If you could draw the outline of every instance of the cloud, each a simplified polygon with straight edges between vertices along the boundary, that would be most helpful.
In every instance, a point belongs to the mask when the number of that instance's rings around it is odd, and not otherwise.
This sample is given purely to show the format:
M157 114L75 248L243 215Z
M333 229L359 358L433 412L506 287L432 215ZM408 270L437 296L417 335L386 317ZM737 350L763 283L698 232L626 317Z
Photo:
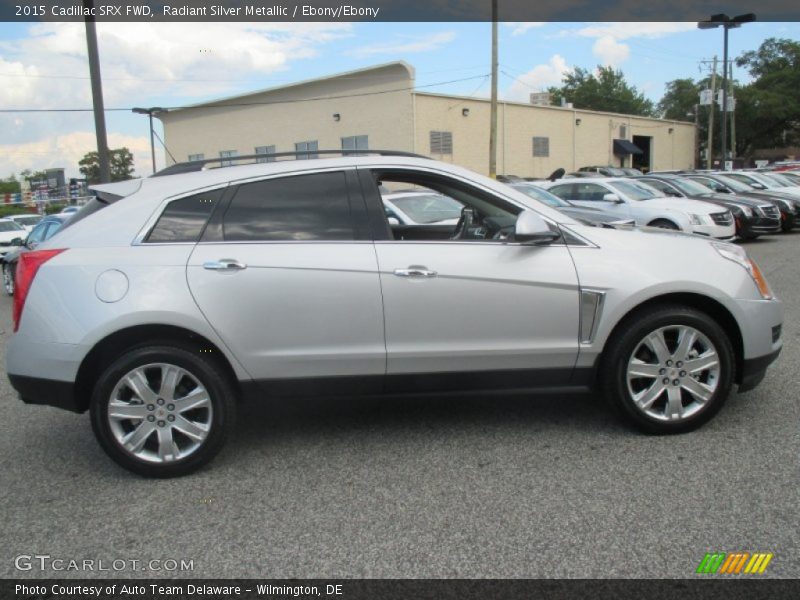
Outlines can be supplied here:
M399 41L365 46L348 51L346 54L361 58L380 54L397 55L425 52L436 50L455 39L456 35L454 31L443 31L434 33L424 36L398 36L407 41Z
M104 101L107 109L157 105L168 98L192 100L279 84L267 76L287 71L293 62L317 56L325 44L351 35L352 24L342 23L97 23ZM92 108L84 23L37 23L27 27L27 37L0 41L0 109ZM82 133L93 130L92 113L47 113L0 113L1 143L6 145L0 163L0 176L10 169L72 165L77 151L70 146L60 150L61 144L76 143ZM108 111L109 145L113 147L114 125L120 123L119 115L127 113ZM81 150L79 158L94 146L93 142ZM150 164L148 160L136 164Z
M653 39L696 29L696 23L678 22L617 22L597 24L585 27L566 33L579 35L585 37L595 37L600 38L608 36L618 40L640 37Z
M96 138L93 131L76 131L65 134L48 136L32 141L20 144L0 144L0 173L4 177L9 174L19 172L25 169L38 170L49 168L65 168L67 177L80 177L78 162L88 152L96 150ZM135 170L138 175L148 175L152 170L149 136L131 136L114 133L110 133L107 138L110 149L126 147L133 153ZM164 164L163 153L156 148L157 164Z
M604 66L618 66L628 58L630 53L630 47L625 44L617 42L615 38L610 35L606 35L598 39L594 44L592 48L593 54L598 57Z
M542 91L551 86L557 86L561 84L563 75L571 70L564 58L557 54L549 59L548 63L538 65L526 73L517 78L511 86L507 89L505 96L510 100L525 102L529 101L530 94L537 91Z
M504 23L505 26L512 28L511 35L516 36L523 35L529 31L529 30L541 27L547 24L546 22L522 22L518 23Z

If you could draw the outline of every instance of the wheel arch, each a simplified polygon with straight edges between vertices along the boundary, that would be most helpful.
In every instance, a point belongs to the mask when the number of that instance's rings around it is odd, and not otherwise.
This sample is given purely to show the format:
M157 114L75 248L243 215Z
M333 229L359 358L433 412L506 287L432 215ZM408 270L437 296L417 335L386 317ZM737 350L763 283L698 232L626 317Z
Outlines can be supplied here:
M728 335L734 350L735 360L735 369L734 380L737 384L741 383L742 369L744 358L744 342L740 326L732 313L721 303L713 298L699 293L689 292L675 292L649 298L632 307L619 319L610 332L606 339L606 345L611 340L626 326L628 321L641 311L660 305L676 305L690 307L705 313L716 321ZM602 359L604 352L598 358L598 364ZM596 369L598 377L602 369Z
M221 367L240 396L241 392L240 383L228 358L217 345L202 335L182 327L165 324L148 324L128 327L114 332L97 342L83 360L78 370L75 382L75 403L79 413L88 410L93 387L104 368L128 350L155 342L160 343L172 343L201 352L204 357L213 359Z

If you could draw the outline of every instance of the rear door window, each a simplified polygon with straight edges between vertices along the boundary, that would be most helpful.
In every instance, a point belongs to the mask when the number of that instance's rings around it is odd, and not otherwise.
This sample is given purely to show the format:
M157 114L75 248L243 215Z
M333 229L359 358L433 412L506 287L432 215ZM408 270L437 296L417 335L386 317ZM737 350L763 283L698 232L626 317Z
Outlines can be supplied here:
M346 174L339 171L282 177L241 185L232 199L223 219L223 235L225 241L332 241L356 239Z

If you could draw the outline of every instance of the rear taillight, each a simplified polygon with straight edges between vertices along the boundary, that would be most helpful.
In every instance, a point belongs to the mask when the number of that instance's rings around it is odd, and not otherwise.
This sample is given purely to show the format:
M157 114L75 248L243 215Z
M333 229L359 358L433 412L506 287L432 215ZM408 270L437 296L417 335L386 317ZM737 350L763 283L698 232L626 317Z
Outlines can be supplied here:
M52 258L64 251L64 249L50 249L46 250L31 251L24 253L19 256L15 280L15 284L13 304L13 311L14 333L18 330L22 313L28 292L40 266Z

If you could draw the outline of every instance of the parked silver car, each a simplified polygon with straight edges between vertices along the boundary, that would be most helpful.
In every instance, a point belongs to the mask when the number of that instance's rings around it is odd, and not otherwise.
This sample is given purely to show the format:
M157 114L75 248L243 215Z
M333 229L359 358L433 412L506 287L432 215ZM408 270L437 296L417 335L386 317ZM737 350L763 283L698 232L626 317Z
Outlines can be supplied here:
M24 401L89 412L95 435L106 452L121 465L142 475L164 477L188 473L212 459L232 430L236 404L240 399L285 398L299 394L338 395L581 387L601 390L627 420L648 432L673 433L694 429L710 419L721 407L734 383L742 392L758 384L781 348L782 307L757 267L738 246L677 232L605 229L584 225L504 184L458 167L422 157L374 155L273 162L210 169L97 186L98 198L85 206L55 237L20 257L14 306L14 333L7 351L7 374ZM463 204L458 224L447 228L403 225L400 237L387 220L380 192L382 184L423 186Z

